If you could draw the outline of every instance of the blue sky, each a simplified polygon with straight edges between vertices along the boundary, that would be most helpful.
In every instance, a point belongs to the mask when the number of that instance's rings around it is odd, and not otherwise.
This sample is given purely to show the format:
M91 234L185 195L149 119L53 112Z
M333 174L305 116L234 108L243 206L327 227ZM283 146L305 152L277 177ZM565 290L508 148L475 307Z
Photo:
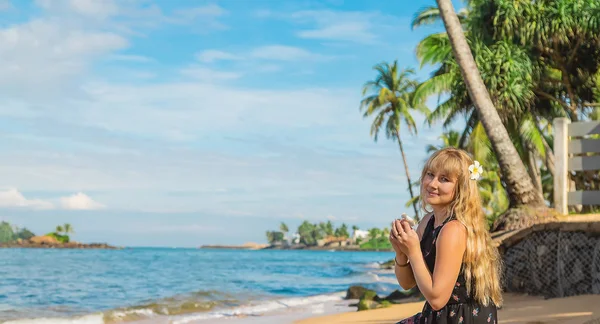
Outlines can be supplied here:
M246 1L44 0L32 1L0 0L0 155L0 218L42 233L68 221L76 229L75 241L99 241L132 246L197 246L203 244L238 244L248 241L265 242L265 230L276 229L282 220L294 229L304 220L343 222L363 228L386 226L406 209L403 204L409 199L404 171L397 144L382 137L376 144L369 136L370 120L363 119L358 109L363 82L374 78L374 64L397 59L402 66L416 69L418 79L425 79L432 68L419 69L413 48L425 34L442 30L441 25L411 31L410 20L418 8L436 3L431 1ZM421 116L416 116L420 130L415 138L403 133L411 174L416 178L426 156L425 146L438 143L442 125L426 127Z

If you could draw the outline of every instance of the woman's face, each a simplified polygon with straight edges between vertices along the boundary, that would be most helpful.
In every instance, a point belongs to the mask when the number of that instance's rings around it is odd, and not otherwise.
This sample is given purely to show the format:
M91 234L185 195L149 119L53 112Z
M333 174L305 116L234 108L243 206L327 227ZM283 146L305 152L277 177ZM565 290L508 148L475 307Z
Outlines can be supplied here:
M454 198L454 195L456 183L456 178L449 175L428 170L423 180L424 199L425 203L433 207L446 207L451 203Z

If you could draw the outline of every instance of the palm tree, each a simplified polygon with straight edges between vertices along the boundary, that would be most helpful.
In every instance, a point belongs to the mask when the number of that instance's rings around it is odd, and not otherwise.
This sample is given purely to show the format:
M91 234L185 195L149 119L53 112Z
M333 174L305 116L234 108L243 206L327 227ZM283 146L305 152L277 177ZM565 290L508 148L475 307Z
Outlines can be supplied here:
M63 231L65 234L74 233L73 227L68 223L65 223L63 226Z
M369 238L371 242L373 242L375 250L376 249L378 249L378 239L380 235L381 232L380 229L376 228L371 228L369 231Z
M270 244L272 244L274 241L274 236L272 231L266 231L267 242Z
M415 80L411 79L415 72L411 69L399 70L396 60L393 64L385 63L380 63L374 67L378 74L375 80L367 82L363 88L363 96L370 94L361 101L361 110L364 110L364 117L375 115L371 128L371 134L376 142L380 130L384 129L387 138L395 139L398 143L404 164L411 200L414 196L413 189L408 166L400 134L400 128L403 121L409 132L414 135L418 133L415 122L411 114L414 111L419 111L427 115L430 113L423 103L415 104L413 98L415 89L418 84ZM419 220L419 215L416 201L413 205L416 219Z
M443 145L428 145L426 148L427 153L432 153L441 149L448 147L454 147L458 148L461 147L460 142L460 133L457 131L453 130L449 130L449 131L443 133L439 138L443 141Z
M495 152L508 189L511 208L503 216L503 224L497 224L496 229L503 227L508 229L520 227L527 216L534 216L527 213L522 207L545 208L544 203L537 191L518 153L509 136L508 132L504 126L497 110L493 103L482 79L462 29L461 24L450 0L436 0L452 47L454 56L459 67L470 98Z
M441 19L440 12L439 8L434 6L427 6L420 9L415 15L411 23L412 29L424 25L431 24L440 20ZM457 13L458 18L461 23L465 22L468 16L468 12L466 8L464 8Z
M553 161L550 147L546 141L539 142L541 131L531 124L534 129L519 129L522 119L531 119L534 115L551 121L556 115L547 109L537 109L533 102L536 98L534 89L535 83L531 75L539 75L542 71L536 69L526 50L503 39L495 43L487 37L482 36L476 31L490 29L474 22L482 15L488 15L480 12L487 10L486 4L475 1L467 1L478 5L472 10L474 19L469 19L469 11L465 9L459 14L460 23L467 28L465 32L468 41L473 47L478 67L488 88L491 98L499 112L501 118L512 138L521 140L513 144L526 146L525 153L535 149L535 155L543 157L549 169L553 171ZM439 105L430 116L429 122L443 118L445 127L449 126L459 115L467 115L468 123L461 137L459 146L463 147L472 129L479 121L479 117L470 97L459 67L452 55L452 48L447 33L430 34L417 45L417 54L422 66L426 64L440 64L439 69L433 73L432 77L417 87L416 100L422 100L432 94L451 93L450 98ZM440 20L439 8L427 7L415 15L412 28ZM521 157L525 161L531 160L526 156ZM535 120L539 123L543 120Z
M64 230L63 226L59 225L57 225L55 230L57 234L62 234L60 233L64 232Z
M289 230L287 226L284 222L281 222L280 227L280 231L284 233L285 233L289 232Z

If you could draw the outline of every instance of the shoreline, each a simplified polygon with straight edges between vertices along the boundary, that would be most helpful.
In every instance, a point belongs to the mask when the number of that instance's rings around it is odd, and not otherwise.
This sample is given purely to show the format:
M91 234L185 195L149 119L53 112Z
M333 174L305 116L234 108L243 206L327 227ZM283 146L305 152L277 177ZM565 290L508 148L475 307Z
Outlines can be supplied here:
M358 247L335 247L319 246L305 247L307 246L299 247L270 247L270 246L258 248L249 246L239 245L203 245L197 248L200 249L210 249L233 250L250 250L255 251L262 250L293 251L320 251L343 252L393 252L393 249L362 249Z
M26 242L20 243L13 242L9 243L1 243L0 248L11 249L9 248L22 249L92 249L117 250L121 250L125 247L119 247L110 245L106 243L81 243L77 242L61 243L47 244L49 243L36 243Z

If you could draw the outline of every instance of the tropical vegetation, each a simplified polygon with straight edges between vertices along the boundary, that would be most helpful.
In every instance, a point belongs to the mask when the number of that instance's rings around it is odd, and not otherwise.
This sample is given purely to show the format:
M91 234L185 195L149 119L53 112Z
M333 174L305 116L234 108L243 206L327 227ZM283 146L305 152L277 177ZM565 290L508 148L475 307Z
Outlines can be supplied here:
M4 221L0 223L0 243L9 243L14 242L20 239L23 240L28 240L36 235L32 232L26 228L21 228L15 225L11 225L10 223ZM69 224L65 224L57 226L54 232L51 232L45 235L47 236L54 237L58 241L62 243L70 242L70 238L68 234L74 233L73 227Z
M71 225L67 223L66 224L57 226L54 232L52 232L45 235L47 236L54 237L58 242L63 243L67 243L71 240L68 234L73 233L74 233L74 231Z
M357 245L362 249L391 249L391 245L388 240L389 231L388 227L383 229L375 228L368 229L368 235L365 237L358 237L353 239L348 230L348 226L343 222L338 228L331 221L314 223L305 220L299 225L295 234L292 238L288 236L288 226L282 222L278 230L268 231L266 233L267 243L274 245L283 245L296 244L311 247L318 246L320 242L323 245L329 242L333 242L346 241L353 245ZM354 234L360 228L354 224L351 228ZM295 236L296 242L293 241Z
M472 156L486 166L486 174L480 182L484 204L492 229L517 228L528 224L541 215L547 214L546 207L552 207L552 181L554 173L553 132L553 119L564 116L572 121L598 120L600 105L600 0L470 0L464 2L464 8L456 14L450 0L437 0L438 6L425 7L415 14L412 25L415 29L427 24L443 23L446 31L427 35L417 46L416 51L421 67L432 64L434 72L405 95L413 100L409 106L420 108L429 97L436 96L439 102L426 115L429 127L440 122L445 129L441 145L427 147L428 153L447 146L460 147L470 152ZM600 188L599 172L572 172L570 176L573 188L578 190ZM599 209L593 206L571 206L573 212L593 212ZM464 129L451 129L460 117L466 122ZM420 198L412 193L407 205L415 205Z
M0 224L0 243L7 243L19 240L17 239L27 240L36 235L26 228L19 228L18 226L14 226L7 222L3 221Z

